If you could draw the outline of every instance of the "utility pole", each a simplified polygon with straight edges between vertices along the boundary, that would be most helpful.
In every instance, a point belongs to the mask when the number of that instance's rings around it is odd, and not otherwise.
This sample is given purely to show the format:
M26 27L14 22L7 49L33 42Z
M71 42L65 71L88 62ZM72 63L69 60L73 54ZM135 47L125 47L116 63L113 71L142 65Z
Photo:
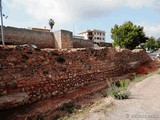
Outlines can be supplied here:
M2 6L2 1L0 0L0 9L1 21L1 33L2 41L2 45L5 45L4 39L3 26L3 19Z

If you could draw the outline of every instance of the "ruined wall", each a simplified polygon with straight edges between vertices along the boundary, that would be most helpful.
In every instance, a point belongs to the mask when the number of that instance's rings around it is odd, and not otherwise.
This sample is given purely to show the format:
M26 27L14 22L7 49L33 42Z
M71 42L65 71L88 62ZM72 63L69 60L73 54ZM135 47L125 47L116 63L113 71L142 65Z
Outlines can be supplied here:
M131 69L135 69L135 63L136 67L144 63L151 61L150 57L143 50L137 51L122 50L118 51L112 48L108 48L97 50L93 49L77 50L74 49L70 50L42 50L36 49L34 50L17 46L16 48L0 47L0 105L0 109L9 108L24 104L31 103L47 99L66 94L70 91L82 86L105 80L113 76L118 76L123 74L131 70Z
M48 32L44 32L36 31L25 29L20 28L8 27L4 27L4 37L6 44L13 44L17 45L28 44L33 44L40 48L55 48L55 40L53 34L54 33ZM0 37L0 41L2 41L1 39Z
M58 30L60 31L56 31L54 32L55 44L55 48L63 49L66 48L68 49L73 48L72 36L72 32L65 30Z
M78 38L72 38L73 44L73 48L93 48L94 46L94 45L93 41L80 39Z
M53 32L55 33L49 32L36 31L32 30L19 28L9 27L4 27L4 36L5 42L6 44L15 45L32 44L36 45L39 48L54 48L61 49L66 48L68 49L73 48L72 36L72 32L65 30L61 30ZM0 42L2 41L0 37Z
M72 34L72 32L65 30L60 30L53 32L47 32L37 31L26 29L10 27L4 27L4 35L5 43L8 45L16 45L31 44L35 45L39 48L50 48L63 49L80 48L93 48L94 46L94 42L89 40L86 40L78 38L74 38ZM100 47L111 47L112 45L108 43L95 43ZM0 42L2 41L0 36Z

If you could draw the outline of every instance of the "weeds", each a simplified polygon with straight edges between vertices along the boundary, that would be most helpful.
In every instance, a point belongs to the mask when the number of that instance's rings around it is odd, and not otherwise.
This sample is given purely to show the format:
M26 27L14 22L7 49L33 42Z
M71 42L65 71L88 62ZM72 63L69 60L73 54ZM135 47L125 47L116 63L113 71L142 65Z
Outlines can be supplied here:
M110 82L108 83L109 87L107 93L108 96L111 96L115 98L116 99L122 99L120 100L124 99L128 99L129 98L131 94L129 90L128 91L128 87L130 82L129 80L120 80L119 83L115 83L111 82L113 83Z
M104 97L109 96L111 96L117 99L127 99L129 98L131 94L129 90L128 89L129 86L131 82L130 81L130 80L120 80L120 81L116 83L110 82L108 84L109 86L107 94L105 93L107 92L102 93L102 94ZM156 74L160 74L160 70L159 70L155 72L150 72L146 75L139 76L134 73L132 77L131 81L134 83L140 82L146 78L151 76L152 75L156 73Z

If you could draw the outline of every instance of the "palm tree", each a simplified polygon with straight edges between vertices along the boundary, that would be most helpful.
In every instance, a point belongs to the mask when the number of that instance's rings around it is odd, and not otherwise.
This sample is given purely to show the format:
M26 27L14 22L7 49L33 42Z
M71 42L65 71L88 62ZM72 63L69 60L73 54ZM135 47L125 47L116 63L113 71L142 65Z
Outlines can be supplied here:
M49 19L49 24L52 31L52 29L55 23L53 19Z

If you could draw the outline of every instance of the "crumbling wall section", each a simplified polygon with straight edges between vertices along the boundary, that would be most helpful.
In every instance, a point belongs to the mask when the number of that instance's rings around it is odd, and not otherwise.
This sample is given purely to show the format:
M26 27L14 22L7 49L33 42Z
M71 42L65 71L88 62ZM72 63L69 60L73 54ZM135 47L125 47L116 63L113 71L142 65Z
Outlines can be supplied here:
M9 27L4 27L4 35L5 43L9 45L16 45L31 44L35 45L39 48L49 48L64 49L64 48L68 49L73 48L72 33L72 32L65 30L61 30L53 32L45 32L32 30L19 28ZM0 37L0 42L2 41Z
M43 50L26 48L18 46L14 48L10 47L0 47L0 105L0 109L4 109L14 107L19 105L28 104L47 99L52 98L66 94L70 91L83 86L101 81L107 80L109 78L115 76L119 76L131 70L131 69L135 69L135 63L136 67L147 62L151 61L150 57L147 55L145 51L141 50L137 51L123 50L118 51L112 48L103 48L98 50L94 49L86 49L78 50L74 49L68 50Z

